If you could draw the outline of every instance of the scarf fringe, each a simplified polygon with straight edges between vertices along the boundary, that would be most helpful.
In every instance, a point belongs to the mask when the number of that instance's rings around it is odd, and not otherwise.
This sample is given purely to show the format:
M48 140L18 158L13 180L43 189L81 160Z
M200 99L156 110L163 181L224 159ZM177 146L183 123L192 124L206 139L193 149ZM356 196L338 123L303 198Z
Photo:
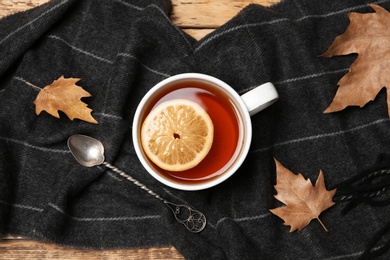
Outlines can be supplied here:
M385 154L381 154L376 162L376 166L353 177L338 185L336 194L334 198L335 202L347 202L341 212L343 216L348 213L359 205L363 203L373 207L382 207L390 205L390 196L387 194L390 189L390 155ZM390 222L377 231L368 243L365 250L359 259L370 259L381 256L388 252L390 249ZM381 241L385 241L380 244L378 245Z

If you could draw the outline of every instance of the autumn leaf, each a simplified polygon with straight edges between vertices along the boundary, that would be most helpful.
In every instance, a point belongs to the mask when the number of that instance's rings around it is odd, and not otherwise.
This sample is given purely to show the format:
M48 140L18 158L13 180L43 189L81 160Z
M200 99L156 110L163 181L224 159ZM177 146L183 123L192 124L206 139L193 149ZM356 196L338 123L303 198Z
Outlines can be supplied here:
M353 12L347 14L351 22L344 33L336 37L334 41L327 51L321 56L328 57L357 53L358 57L350 67L349 71L338 83L339 88L333 100L324 113L340 111L349 106L357 106L362 107L370 101L373 101L379 92L383 87L387 87L387 94L388 114L390 118L390 23L390 13L378 5L371 4L370 6L376 11L373 13L362 14Z
M81 79L77 78L65 78L62 75L59 79L55 80L49 85L41 89L34 102L36 106L36 114L39 115L43 111L45 111L56 118L60 118L58 111L62 111L72 120L77 118L87 122L97 124L98 122L91 116L92 109L88 108L86 103L82 102L80 98L86 97L90 97L91 95L81 87L77 86L76 83ZM30 86L37 87L34 85L27 82Z
M319 218L319 216L322 212L335 204L332 200L335 193L336 193L336 189L329 191L325 188L324 176L321 170L315 185L313 186L310 180L303 177L302 174L295 174L283 166L280 162L275 159L277 183L275 186L277 193L275 196L276 199L285 204L286 205L274 209L270 209L271 212L284 220L284 224L291 226L290 232L297 230L301 230L307 226L313 219L317 219L326 231L328 231Z

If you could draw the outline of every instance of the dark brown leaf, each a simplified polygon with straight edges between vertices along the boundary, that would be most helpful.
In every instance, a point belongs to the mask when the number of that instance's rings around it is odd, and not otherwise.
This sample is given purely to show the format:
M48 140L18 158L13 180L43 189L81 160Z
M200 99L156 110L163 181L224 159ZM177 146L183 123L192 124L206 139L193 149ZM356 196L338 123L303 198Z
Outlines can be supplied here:
M332 102L324 112L326 113L339 111L349 106L357 106L362 107L370 101L374 100L378 93L383 87L387 87L387 94L388 114L390 118L390 91L389 93L390 82L390 12L377 5L371 4L370 6L376 11L373 13L362 14L353 12L348 14L350 23L346 31L341 35L337 37L329 48L322 56L327 57L357 53L358 57L351 66L349 71L338 83L339 88Z
M324 177L321 170L315 185L313 186L310 180L303 177L302 174L294 174L275 159L276 167L277 184L275 186L277 193L274 197L286 205L269 211L281 218L286 222L283 224L291 226L290 232L297 230L301 230L307 226L313 219L317 219L326 231L328 231L318 217L322 212L335 204L332 200L335 193L336 189L328 191L325 186Z

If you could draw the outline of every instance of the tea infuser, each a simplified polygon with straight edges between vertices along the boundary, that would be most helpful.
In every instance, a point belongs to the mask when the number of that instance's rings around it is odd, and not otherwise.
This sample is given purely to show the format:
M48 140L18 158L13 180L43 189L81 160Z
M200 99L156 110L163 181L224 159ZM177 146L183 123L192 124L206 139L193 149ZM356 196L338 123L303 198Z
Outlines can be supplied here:
M69 137L67 144L72 154L80 164L86 167L92 167L94 166L103 165L126 179L156 198L160 200L171 209L177 221L185 226L190 232L197 233L201 232L206 226L206 216L201 212L193 209L187 205L178 205L168 201L140 182L116 167L105 161L103 144L97 139L84 135L77 134Z

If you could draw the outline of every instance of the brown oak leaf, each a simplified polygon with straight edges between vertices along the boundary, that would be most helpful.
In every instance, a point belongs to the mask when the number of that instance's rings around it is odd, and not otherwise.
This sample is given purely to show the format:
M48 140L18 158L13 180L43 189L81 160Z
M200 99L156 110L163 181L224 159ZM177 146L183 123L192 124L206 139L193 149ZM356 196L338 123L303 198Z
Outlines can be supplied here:
M271 212L284 220L284 225L288 225L291 226L290 232L297 230L301 230L307 226L313 219L317 219L326 231L328 231L319 218L319 216L322 212L335 204L332 200L335 193L336 189L329 191L325 188L324 176L321 170L315 185L313 186L310 180L303 177L302 174L295 174L283 166L280 162L275 159L276 167L276 175L277 183L275 186L277 193L275 196L276 199L285 204L286 205L274 209L270 209Z
M72 120L77 118L90 123L99 124L91 115L92 109L88 108L86 103L82 102L80 98L92 96L91 94L75 84L81 79L77 78L65 78L62 76L49 85L41 89L34 102L36 106L36 114L39 115L43 111L45 111L56 118L60 118L58 111L62 111ZM30 83L26 83L33 86L35 86Z
M364 14L352 12L348 14L350 21L349 25L344 33L336 37L334 41L326 52L321 56L328 57L357 53L358 57L350 67L349 71L338 83L339 88L332 102L324 112L325 113L340 111L349 106L357 106L362 107L370 101L373 101L379 92L383 87L387 87L387 94L388 114L390 118L390 29L390 13L383 8L377 5L371 4L370 6L376 11L373 13L368 13Z

